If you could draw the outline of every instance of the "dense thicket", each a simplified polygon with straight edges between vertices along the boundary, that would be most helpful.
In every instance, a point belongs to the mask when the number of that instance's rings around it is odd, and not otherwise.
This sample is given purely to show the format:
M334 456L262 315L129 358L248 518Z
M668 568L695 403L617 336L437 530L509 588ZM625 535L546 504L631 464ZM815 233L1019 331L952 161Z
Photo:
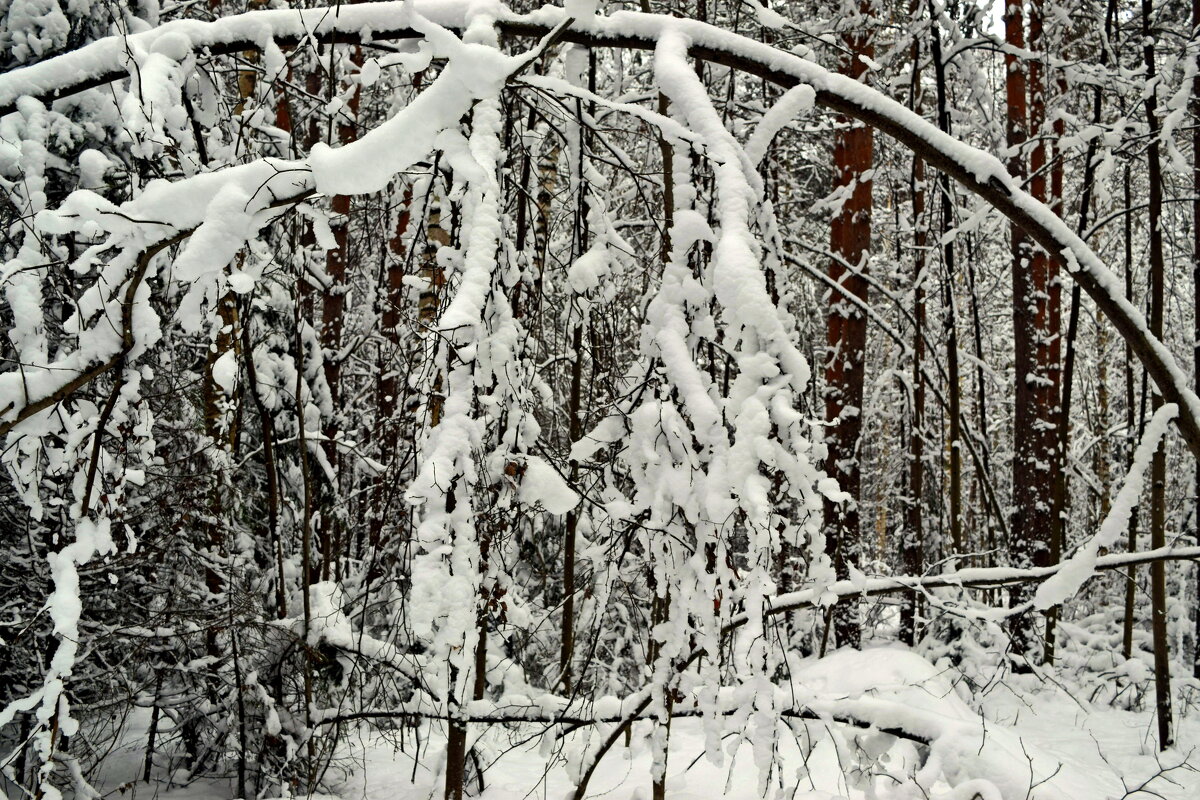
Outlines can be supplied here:
M0 781L11 796L95 795L87 782L116 740L137 729L147 782L227 777L234 797L319 791L353 730L389 731L419 750L440 736L447 798L486 780L481 729L547 737L547 758L567 760L581 798L598 759L638 720L651 720L654 798L663 798L671 719L702 715L711 756L731 734L752 742L763 788L772 777L779 737L814 714L933 746L942 734L820 697L796 700L790 678L798 659L898 639L982 682L1007 671L1069 674L1100 698L1139 706L1155 683L1160 745L1171 742L1171 702L1200 688L1197 540L1200 319L1200 13L1172 0L1035 0L1003 9L967 2L655 0L540 6L437 1L342 4L0 1L0 321L0 458ZM846 771L881 769L878 753L858 749Z

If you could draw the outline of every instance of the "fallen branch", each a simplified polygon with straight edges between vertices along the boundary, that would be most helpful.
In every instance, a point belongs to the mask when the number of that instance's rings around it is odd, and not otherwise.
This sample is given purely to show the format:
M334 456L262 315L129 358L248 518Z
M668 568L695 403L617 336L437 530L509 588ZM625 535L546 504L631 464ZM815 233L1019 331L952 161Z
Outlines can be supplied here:
M600 716L595 717L549 714L536 705L525 707L529 713L470 714L457 716L451 714L402 709L350 712L322 718L316 725L327 725L366 720L387 719L425 720L483 724L512 724L523 723L567 726L571 730L601 724L626 723L662 719L658 714L645 714L640 711L632 717ZM878 727L869 721L844 713L824 713L802 707L782 709L778 714L784 718L840 723L863 729L876 731L923 744L929 744L929 737L898 727ZM673 719L705 717L705 712L699 708L673 709L669 716ZM717 712L719 716L728 716L738 712L734 709Z
M1001 567L983 568L968 568L945 574L916 577L907 576L873 577L857 583L849 580L839 581L818 592L814 590L804 590L771 598L764 615L772 615L825 605L821 598L864 597L882 595L906 591L920 591L944 588L993 589L1042 582L1059 573L1065 564L1021 569ZM1200 546L1182 547L1167 547L1141 552L1113 554L1097 558L1094 569L1100 571L1167 561L1200 561ZM730 621L725 631L730 631L745 624L749 620L745 614Z

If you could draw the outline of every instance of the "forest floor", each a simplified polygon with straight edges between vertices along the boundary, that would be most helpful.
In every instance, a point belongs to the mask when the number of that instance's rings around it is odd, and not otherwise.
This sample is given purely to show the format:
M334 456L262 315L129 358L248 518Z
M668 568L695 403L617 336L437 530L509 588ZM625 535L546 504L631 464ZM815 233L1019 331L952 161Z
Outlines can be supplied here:
M819 708L835 716L852 708L881 727L930 725L930 720L954 721L929 749L819 719L780 723L776 768L763 786L755 759L771 757L726 732L721 766L705 757L704 723L696 719L676 719L671 729L667 797L676 800L775 798L779 800L864 800L922 796L887 792L897 782L883 774L904 775L936 760L940 778L927 784L930 800L1040 800L1151 800L1195 800L1200 797L1200 705L1177 708L1175 747L1158 754L1154 713L1147 709L1126 710L1105 702L1090 702L1085 691L1045 677L1007 675L970 694L956 671L938 668L902 647L841 652L803 664L796 672L797 690L833 699ZM402 747L396 736L363 729L342 739L342 755L327 776L329 800L429 800L440 797L444 738L426 732L417 749L411 729ZM546 728L527 725L487 732L475 742L485 768L483 800L563 799L569 797L584 741L581 734L568 738L565 747L537 734ZM94 780L99 792L126 800L229 800L236 795L229 781L200 780L184 786L138 782L145 746L145 727L136 716L124 732L124 745L108 755ZM649 800L651 785L650 723L638 723L628 746L617 744L592 776L588 796L608 800ZM1153 683L1129 684L1138 694L1134 706L1152 706ZM999 789L1000 795L972 780L984 777Z
M1055 781L1052 773L1030 776L1028 770L1015 777L1029 786L1051 779L1031 796L1071 800L1101 800L1128 797L1132 800L1197 800L1200 796L1200 773L1177 748L1157 757L1151 745L1153 721L1150 713L1100 709L1084 715L1070 700L1027 703L1017 698L1001 714L1009 720L1021 715L1015 729L1029 752L1042 752L1061 762L1064 770ZM697 720L683 720L673 725L666 795L673 800L705 800L716 797L746 800L768 797L777 800L865 800L870 797L862 787L850 787L831 737L822 738L806 759L794 742L781 742L780 755L785 767L762 792L750 745L744 745L719 768L704 757L704 737ZM336 791L341 800L384 800L441 798L438 764L418 764L414 782L412 758L383 742L366 750L358 768ZM535 798L568 799L573 786L562 764L547 771L536 743L511 750L488 773L484 800L531 800ZM635 737L632 748L619 747L602 763L590 783L589 797L611 800L649 800L651 755L647 737ZM1200 743L1200 726L1193 717L1182 726L1189 732L1183 744ZM932 798L946 797L947 785L938 783ZM949 796L969 800L970 793Z

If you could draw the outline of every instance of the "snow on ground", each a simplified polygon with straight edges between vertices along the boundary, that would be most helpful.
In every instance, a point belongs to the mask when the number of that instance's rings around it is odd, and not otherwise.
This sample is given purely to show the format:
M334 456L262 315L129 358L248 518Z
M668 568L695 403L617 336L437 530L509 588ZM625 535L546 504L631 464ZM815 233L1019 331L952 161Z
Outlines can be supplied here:
M1195 710L1175 722L1177 745L1166 753L1158 754L1155 717L1150 711L1134 712L1074 699L1062 690L1043 689L1035 693L1013 689L1011 681L990 692L983 705L986 716L992 723L1013 727L1029 747L1077 765L1095 774L1110 773L1123 780L1126 791L1141 786L1168 800L1196 800L1200 793L1200 719ZM1136 798L1149 798L1156 795L1145 792L1129 795ZM1147 783L1156 773L1161 775Z
M1188 768L1169 769L1184 760L1178 748L1157 759L1153 745L1153 718L1150 714L1098 708L1086 712L1065 696L1048 693L1031 698L1009 694L988 709L989 727L1017 720L1012 732L1035 762L1042 761L1030 776L1027 766L1012 775L1014 781L1027 786L1050 780L1054 789L1044 795L1069 800L1100 800L1119 797L1159 773L1145 788L1153 792L1130 793L1132 799L1194 800L1200 796L1200 775ZM781 742L782 774L773 777L767 795L761 795L749 745L743 746L719 768L704 758L704 741L698 720L680 720L673 725L666 795L674 800L701 800L714 797L748 800L764 797L795 800L868 799L866 791L849 787L832 740L824 735L806 759L794 740ZM412 753L403 753L379 739L367 747L354 774L335 789L342 800L390 800L440 797L437 755L418 764L414 782ZM562 765L545 770L545 760L534 743L508 751L488 774L483 800L515 800L568 797L572 786ZM647 800L650 796L650 752L643 727L629 749L619 746L602 763L591 783L589 796L611 800ZM1194 718L1183 721L1185 748L1200 741L1200 726ZM931 797L972 797L968 794L949 794L944 782ZM825 725L809 722L817 732Z
M1111 798L1190 800L1200 797L1200 758L1192 751L1200 745L1200 716L1193 710L1175 721L1178 746L1161 755L1155 750L1153 713L1090 704L1044 678L1007 675L973 698L953 667L937 667L905 648L892 645L859 651L842 651L797 665L792 689L808 708L833 716L871 717L879 725L945 731L930 749L821 719L781 721L777 769L762 790L751 746L726 733L724 763L718 766L706 758L702 721L678 718L672 724L667 786L671 800L774 798L780 800L893 800L924 796L916 786L896 790L897 780L882 774L905 775L937 758L943 762L938 779L925 785L931 800L1042 798L1049 800L1105 800ZM441 796L444 739L436 732L411 730L384 733L362 729L348 733L328 778L328 791L339 800L424 800ZM480 760L486 767L483 800L518 800L569 797L585 739L581 733L560 741L536 736L545 726L524 725L510 728L497 726L476 738ZM200 780L184 786L140 782L148 714L141 710L127 725L122 745L107 757L94 782L102 793L134 800L153 797L163 800L228 800L235 795L229 781ZM647 800L650 796L650 722L638 723L628 746L619 743L605 758L591 780L588 796L608 800ZM886 747L886 756L856 774L854 753Z

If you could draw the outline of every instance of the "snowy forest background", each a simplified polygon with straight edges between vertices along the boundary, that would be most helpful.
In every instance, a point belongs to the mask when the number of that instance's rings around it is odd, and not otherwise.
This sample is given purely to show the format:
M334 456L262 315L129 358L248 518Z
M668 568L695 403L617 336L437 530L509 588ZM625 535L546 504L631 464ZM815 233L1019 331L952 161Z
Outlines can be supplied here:
M0 0L0 460L0 785L9 798L494 796L1018 799L1196 797L1200 790L1200 608L1197 461L1200 443L1200 0L1033 0L1008 6L959 0L567 0L565 7L486 0L401 0L324 5L265 0Z

